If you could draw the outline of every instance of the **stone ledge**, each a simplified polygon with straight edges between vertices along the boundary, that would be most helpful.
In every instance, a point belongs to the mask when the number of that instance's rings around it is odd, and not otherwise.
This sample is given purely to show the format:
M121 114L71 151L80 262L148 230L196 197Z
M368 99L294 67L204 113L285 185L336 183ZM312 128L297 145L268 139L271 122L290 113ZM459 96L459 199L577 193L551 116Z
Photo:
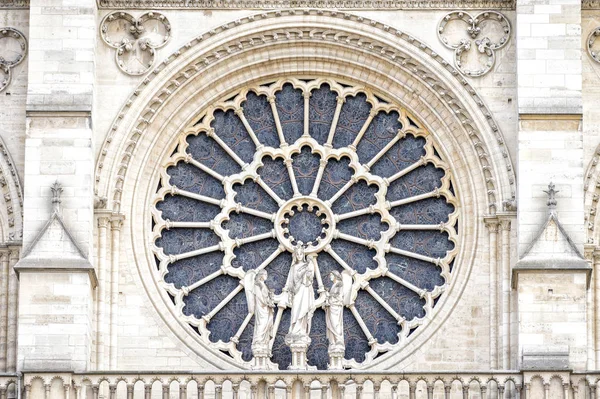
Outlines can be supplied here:
M571 260L567 260L563 261L555 258L553 259L548 258L546 261L542 260L530 261L518 261L512 271L512 288L516 289L518 285L518 276L522 273L553 273L569 273L578 272L586 274L586 286L589 288L591 281L592 268L585 259L581 261Z
M21 259L14 267L14 271L18 274L25 272L83 272L88 273L93 289L98 285L98 281L95 269L91 263L86 259L67 259L45 258L30 258Z

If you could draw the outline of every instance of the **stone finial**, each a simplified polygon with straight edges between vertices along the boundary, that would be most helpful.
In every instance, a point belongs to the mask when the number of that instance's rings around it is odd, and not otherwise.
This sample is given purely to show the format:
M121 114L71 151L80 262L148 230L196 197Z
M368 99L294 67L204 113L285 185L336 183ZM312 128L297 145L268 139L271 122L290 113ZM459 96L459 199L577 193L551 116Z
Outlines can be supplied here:
M547 205L550 213L553 214L556 212L556 208L557 202L555 195L560 191L555 190L555 186L551 181L548 186L548 191L544 191L548 196Z
M57 181L56 181L52 184L51 188L52 194L53 195L52 199L53 211L60 214L61 195L63 191L62 185Z

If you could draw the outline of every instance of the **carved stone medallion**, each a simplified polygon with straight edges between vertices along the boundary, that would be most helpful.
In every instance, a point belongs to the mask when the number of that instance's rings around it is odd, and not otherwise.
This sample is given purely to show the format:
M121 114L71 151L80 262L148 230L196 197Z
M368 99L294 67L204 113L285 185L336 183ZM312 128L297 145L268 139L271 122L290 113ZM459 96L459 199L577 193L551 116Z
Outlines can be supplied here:
M142 75L149 71L154 64L156 57L156 50L167 43L171 35L171 26L168 20L163 14L156 12L147 12L136 18L126 12L119 11L108 14L102 21L100 30L102 38L107 45L116 49L115 57L118 67L124 72L131 75Z
M455 66L465 75L473 77L483 76L491 70L495 63L496 58L495 51L505 46L509 42L511 31L509 22L503 14L493 11L486 11L473 16L464 11L454 11L446 15L440 22L438 26L438 36L441 42L447 47L454 50L454 58Z
M15 28L5 27L0 29L0 92L6 89L11 81L12 69L21 63L27 54L27 42L23 34Z

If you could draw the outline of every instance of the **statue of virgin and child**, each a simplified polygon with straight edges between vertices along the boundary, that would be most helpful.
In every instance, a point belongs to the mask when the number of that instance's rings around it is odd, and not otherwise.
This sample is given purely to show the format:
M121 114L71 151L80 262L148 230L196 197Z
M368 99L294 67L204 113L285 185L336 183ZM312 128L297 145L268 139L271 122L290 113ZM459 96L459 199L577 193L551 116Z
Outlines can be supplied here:
M307 347L311 342L310 335L312 320L316 308L323 306L326 312L327 335L330 349L334 348L338 350L344 347L343 316L343 307L349 303L350 291L352 284L352 278L349 273L345 272L332 271L329 275L332 284L330 289L319 300L315 299L315 293L313 287L315 276L318 271L315 258L311 256L307 257L304 246L298 244L293 251L293 258L288 277L280 298L280 303L291 309L290 324L285 340L286 345L302 345ZM267 273L264 269L257 272L251 271L246 274L245 283L249 311L254 314L254 329L252 345L252 350L255 356L259 353L269 352L273 334L273 317L275 304L273 292L266 285Z

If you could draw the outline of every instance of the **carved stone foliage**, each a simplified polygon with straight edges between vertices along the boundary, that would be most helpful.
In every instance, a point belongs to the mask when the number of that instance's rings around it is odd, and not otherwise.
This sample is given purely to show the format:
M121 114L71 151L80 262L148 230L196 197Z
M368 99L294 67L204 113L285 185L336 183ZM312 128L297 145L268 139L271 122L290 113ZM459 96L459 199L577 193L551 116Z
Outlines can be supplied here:
M3 0L0 4L0 9L15 9L28 8L30 4L30 0Z
M247 272L268 271L267 286L274 290L275 318L271 344L273 364L284 370L291 364L291 353L285 342L293 311L285 291L295 245L306 244L306 252L315 266L314 280L315 306L307 355L308 365L323 369L329 361L325 306L331 272L350 274L348 299L343 310L345 353L343 367L359 368L372 362L378 355L406 344L410 334L432 317L432 309L448 287L459 242L456 229L460 209L447 163L441 159L431 134L422 128L416 117L367 88L345 84L326 78L308 79L287 78L245 89L205 110L181 133L174 152L165 162L152 207L153 230L151 244L156 260L155 278L172 299L178 317L199 333L201 341L233 357L241 365L250 366L253 320L244 291Z
M438 25L438 36L441 42L447 47L454 50L454 60L456 68L465 75L473 77L483 76L491 70L495 62L495 51L503 47L508 43L511 33L510 23L503 14L493 11L485 11L474 16L464 11L453 11L445 16Z
M0 214L0 222L6 235L0 239L6 241L22 240L22 222L23 218L22 209L23 202L21 186L17 172L13 162L3 141L0 138L0 206L5 210L6 215Z
M137 18L126 12L119 11L108 14L101 23L101 37L107 45L116 49L115 57L118 67L124 72L131 75L143 75L153 67L156 57L156 49L164 46L171 37L171 26L168 20L163 14L155 12L147 12Z
M27 42L25 37L21 32L14 28L8 27L0 28L0 93L7 88L11 80L12 69L23 61L27 53Z
M581 8L584 9L591 10L595 10L600 9L600 0L582 0L581 3Z

